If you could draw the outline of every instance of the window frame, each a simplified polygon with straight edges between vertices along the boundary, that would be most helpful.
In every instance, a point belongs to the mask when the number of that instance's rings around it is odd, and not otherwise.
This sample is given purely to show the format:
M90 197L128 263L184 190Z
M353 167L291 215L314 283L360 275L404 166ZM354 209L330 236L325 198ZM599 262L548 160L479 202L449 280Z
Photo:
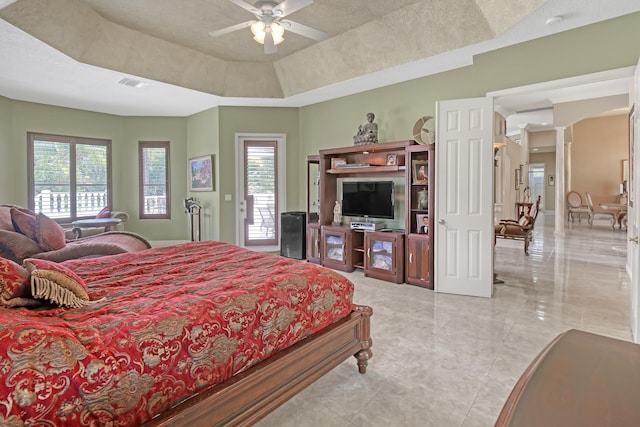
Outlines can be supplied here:
M139 219L171 219L171 202L170 157L170 141L138 141L138 158L139 188ZM165 179L166 185L166 214L146 214L144 208L144 190L145 186L144 175L143 153L146 148L163 148L165 151L165 159L166 175Z
M28 208L36 212L35 199L35 180L34 147L36 140L68 144L70 151L70 161L69 165L70 175L70 188L69 192L70 202L70 217L53 218L56 222L63 223L69 223L75 220L93 218L90 215L78 216L77 211L76 153L76 145L87 145L102 146L106 147L107 189L107 207L112 210L113 202L112 159L112 141L107 139L72 136L61 135L32 132L27 132L27 170L28 192Z

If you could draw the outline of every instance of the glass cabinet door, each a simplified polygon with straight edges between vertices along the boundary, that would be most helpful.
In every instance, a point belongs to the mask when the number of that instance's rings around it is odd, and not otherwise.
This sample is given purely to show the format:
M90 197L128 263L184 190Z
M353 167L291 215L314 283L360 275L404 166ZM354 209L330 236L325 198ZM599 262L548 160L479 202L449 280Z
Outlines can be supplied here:
M369 267L381 270L389 271L393 271L393 259L394 255L393 250L393 241L383 240L373 238L369 241L369 245L367 255L369 258Z
M325 247L326 249L325 258L331 260L343 262L345 261L345 233L335 233L327 232L325 236Z

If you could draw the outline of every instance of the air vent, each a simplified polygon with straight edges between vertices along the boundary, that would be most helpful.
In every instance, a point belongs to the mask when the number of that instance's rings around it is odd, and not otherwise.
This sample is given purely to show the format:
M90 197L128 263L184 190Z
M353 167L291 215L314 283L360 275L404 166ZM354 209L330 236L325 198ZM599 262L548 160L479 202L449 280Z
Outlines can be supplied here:
M147 85L148 84L139 80L127 78L126 77L121 79L118 83L123 85L137 88L141 88Z

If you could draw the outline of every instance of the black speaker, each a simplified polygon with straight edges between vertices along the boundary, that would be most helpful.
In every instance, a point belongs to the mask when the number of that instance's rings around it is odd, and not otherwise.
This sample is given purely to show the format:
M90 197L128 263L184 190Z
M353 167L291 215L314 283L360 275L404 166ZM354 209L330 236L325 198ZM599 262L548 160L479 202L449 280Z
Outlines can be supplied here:
M306 259L306 212L299 212L285 212L281 214L281 228L280 255L283 256L302 260Z

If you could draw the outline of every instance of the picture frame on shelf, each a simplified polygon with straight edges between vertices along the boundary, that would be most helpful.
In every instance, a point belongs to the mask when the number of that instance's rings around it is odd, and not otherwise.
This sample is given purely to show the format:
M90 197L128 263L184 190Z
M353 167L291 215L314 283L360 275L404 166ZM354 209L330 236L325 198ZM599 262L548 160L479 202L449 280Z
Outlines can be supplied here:
M429 216L428 214L422 214L418 213L420 214L416 214L416 228L415 232L419 234L429 234L429 226L428 222Z
M387 154L386 159L386 165L393 165L391 166L397 165L397 154Z
M428 183L428 161L418 160L412 160L412 172L413 180L412 184L417 185L423 185Z
M347 162L346 158L331 158L331 168L333 169L347 164Z
M213 166L214 156L212 155L206 155L189 159L188 172L189 170L189 191L214 191L215 185L213 172L214 172Z

